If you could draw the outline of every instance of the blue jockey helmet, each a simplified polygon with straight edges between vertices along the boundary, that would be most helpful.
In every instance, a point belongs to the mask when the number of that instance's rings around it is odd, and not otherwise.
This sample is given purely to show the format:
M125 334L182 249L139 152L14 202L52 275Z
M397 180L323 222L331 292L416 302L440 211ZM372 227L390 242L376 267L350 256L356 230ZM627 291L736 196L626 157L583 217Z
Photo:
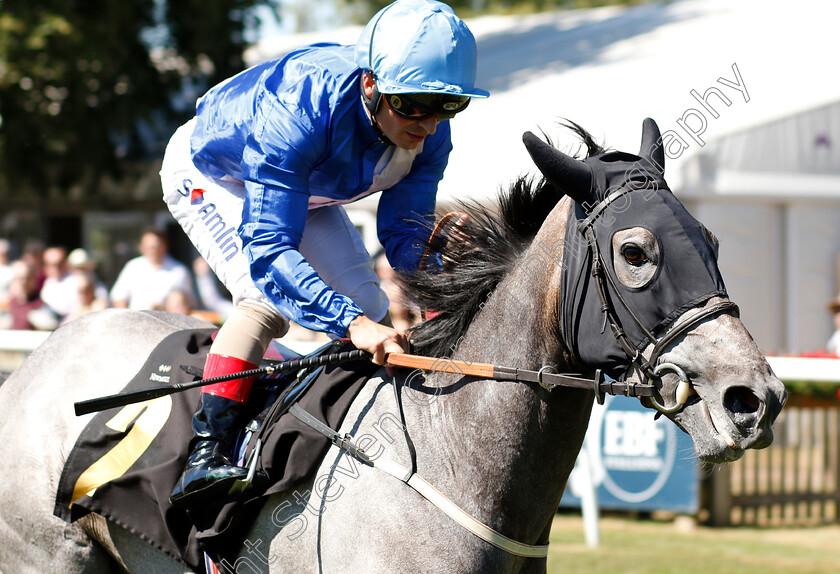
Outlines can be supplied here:
M477 52L475 38L465 24L448 5L432 0L397 0L380 10L365 27L356 45L355 62L360 68L372 71L378 92L385 94L421 93L483 98L488 96L489 92L475 87Z

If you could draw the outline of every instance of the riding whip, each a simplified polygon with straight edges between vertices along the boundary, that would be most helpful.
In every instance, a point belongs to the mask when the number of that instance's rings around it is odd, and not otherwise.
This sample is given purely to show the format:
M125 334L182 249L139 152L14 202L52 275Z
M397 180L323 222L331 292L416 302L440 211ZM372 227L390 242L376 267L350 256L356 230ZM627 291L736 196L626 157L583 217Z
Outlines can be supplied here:
M389 353L386 357L386 366L418 369L428 371L445 372L488 379L528 382L534 382L549 390L557 386L572 387L594 390L601 404L604 394L621 395L637 397L653 396L655 389L653 385L606 381L599 371L594 379L553 372L551 367L544 367L538 371L533 371L483 363L476 363L445 358L425 357L400 353ZM370 353L360 350L349 351L269 364L256 369L185 383L181 383L126 393L122 393L74 403L76 416L144 401L207 385L264 374L280 373L317 366L362 359L371 357Z
M77 402L74 405L76 417L83 415L112 408L145 401L207 385L265 374L279 373L336 363L362 359L370 357L368 352L360 350L349 351L273 363L258 368L241 372L184 383L177 383L172 385L151 388L127 393L123 393Z

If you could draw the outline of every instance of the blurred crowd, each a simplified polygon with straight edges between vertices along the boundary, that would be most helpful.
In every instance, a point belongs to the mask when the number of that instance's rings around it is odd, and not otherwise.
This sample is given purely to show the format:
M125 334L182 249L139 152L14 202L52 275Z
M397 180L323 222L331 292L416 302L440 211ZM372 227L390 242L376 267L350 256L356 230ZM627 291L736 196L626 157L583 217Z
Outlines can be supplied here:
M190 269L169 255L166 234L151 228L144 231L138 245L139 255L126 263L110 288L97 276L95 260L82 248L69 251L63 246L46 246L34 240L24 245L18 258L12 259L12 246L8 240L0 238L0 329L51 330L83 315L110 307L140 310L163 310L191 315L219 324L227 317L233 307L230 298L223 293L205 261L198 257Z
M205 260L199 256L193 261L191 269L171 256L166 234L151 227L142 233L138 246L138 256L126 262L110 289L97 274L97 263L83 248L69 250L61 246L46 246L34 240L23 246L18 257L12 259L12 244L0 237L0 329L27 330L53 330L61 325L88 313L111 307L138 310L162 310L194 316L220 325L232 311L230 295L222 288ZM391 302L391 317L395 327L404 330L417 322L419 314L404 302L398 280L383 255L376 256L376 268L383 288ZM326 340L325 336L292 324L288 337L297 340L309 341Z

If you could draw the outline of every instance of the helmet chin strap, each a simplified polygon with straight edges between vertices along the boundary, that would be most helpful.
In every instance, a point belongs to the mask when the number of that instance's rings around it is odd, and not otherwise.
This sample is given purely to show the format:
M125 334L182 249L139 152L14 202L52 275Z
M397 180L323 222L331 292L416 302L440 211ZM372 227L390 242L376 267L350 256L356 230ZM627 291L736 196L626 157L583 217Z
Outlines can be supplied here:
M395 145L384 133L376 121L375 116L382 103L382 95L374 82L371 98L367 97L364 87L364 77L368 74L372 75L371 71L367 71L360 77L361 97L370 120L371 125L382 143L389 146Z

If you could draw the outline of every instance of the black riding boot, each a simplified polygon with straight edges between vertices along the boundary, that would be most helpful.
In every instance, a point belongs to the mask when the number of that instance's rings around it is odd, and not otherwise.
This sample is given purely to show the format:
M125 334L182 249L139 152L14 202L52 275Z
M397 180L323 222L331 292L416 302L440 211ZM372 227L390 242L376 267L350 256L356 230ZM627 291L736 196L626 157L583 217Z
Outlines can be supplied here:
M244 407L242 403L225 397L202 393L198 408L192 420L194 436L190 443L191 452L183 472L170 496L170 502L176 506L192 506L199 502L226 497L236 480L244 478L247 474L247 469L236 466L230 460L230 443L235 424Z

